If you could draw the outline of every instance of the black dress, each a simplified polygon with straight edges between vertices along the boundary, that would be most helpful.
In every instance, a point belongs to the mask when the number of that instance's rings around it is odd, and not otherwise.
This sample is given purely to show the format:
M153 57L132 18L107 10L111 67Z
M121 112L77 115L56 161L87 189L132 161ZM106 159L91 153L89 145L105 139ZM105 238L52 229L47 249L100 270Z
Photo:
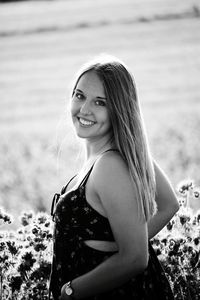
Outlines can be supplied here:
M113 234L108 219L99 213L87 202L85 194L85 187L89 176L92 170L92 167L77 189L66 193L64 193L69 183L62 189L61 194L55 194L52 205L52 215L55 223L54 232L54 244L52 269L50 279L49 300L52 294L54 300L58 300L63 284L93 269L102 262L110 257L115 252L105 252L93 249L85 244L83 240L95 240L114 241ZM89 300L169 300L174 300L174 298L169 283L154 251L149 242L149 261L148 266L143 273L130 280L125 284L108 292L96 295L86 299ZM57 203L55 211L53 211L55 202Z

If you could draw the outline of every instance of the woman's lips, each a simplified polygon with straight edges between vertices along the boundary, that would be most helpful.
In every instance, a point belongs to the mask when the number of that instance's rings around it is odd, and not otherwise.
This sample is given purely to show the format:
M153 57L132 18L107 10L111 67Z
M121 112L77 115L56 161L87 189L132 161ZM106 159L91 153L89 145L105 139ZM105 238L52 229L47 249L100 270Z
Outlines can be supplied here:
M89 120L84 118L78 117L79 123L84 126L91 126L95 124L96 122Z

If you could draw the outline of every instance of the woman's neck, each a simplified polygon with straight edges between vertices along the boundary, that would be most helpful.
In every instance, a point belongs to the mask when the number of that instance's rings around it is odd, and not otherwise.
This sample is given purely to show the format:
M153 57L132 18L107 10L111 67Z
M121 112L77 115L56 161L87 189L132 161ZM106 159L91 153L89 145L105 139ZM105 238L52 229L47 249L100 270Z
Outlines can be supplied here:
M108 141L104 143L101 140L101 143L93 143L86 141L85 146L85 158L83 159L81 168L79 170L77 178L79 178L81 181L84 176L89 170L98 158L99 156L100 158L101 154L110 149L116 149L115 145L112 142Z
M85 161L89 161L94 159L96 158L104 152L108 150L109 149L110 149L114 148L112 144L113 143L107 142L99 144L97 143L93 144L89 143L86 144L86 152Z

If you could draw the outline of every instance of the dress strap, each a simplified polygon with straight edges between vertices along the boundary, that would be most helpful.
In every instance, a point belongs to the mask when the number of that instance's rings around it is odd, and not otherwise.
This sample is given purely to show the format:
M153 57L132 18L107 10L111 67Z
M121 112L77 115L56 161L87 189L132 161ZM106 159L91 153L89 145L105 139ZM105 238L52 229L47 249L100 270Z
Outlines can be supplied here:
M51 215L54 222L55 207L60 198L60 196L64 194L69 184L74 178L77 175L74 175L61 190L61 192L59 193L54 194L54 196L52 200L51 211Z
M64 194L67 188L70 183L77 175L74 175L67 183L64 187L63 185L63 187L60 194L62 194L60 195Z
M86 184L89 177L95 164L97 160L97 158L85 176L79 185L79 187L84 186L86 185L84 184ZM120 151L116 149L109 149L105 151L101 154L101 156L105 153L111 151Z
M94 163L85 176L82 180L80 184L79 183L79 187L84 186L86 185L84 184L86 184L90 174L91 173L95 163Z

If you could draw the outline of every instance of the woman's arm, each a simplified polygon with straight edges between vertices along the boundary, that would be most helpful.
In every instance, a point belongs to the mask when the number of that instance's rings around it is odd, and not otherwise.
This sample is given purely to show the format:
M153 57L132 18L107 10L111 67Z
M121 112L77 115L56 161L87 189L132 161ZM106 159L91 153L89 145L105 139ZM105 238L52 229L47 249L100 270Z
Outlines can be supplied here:
M157 208L158 208L157 212L154 216L148 223L148 231L149 239L150 239L156 235L170 220L178 210L179 209L179 205L174 191L168 179L158 165L154 162L154 166L156 182L156 196Z
M90 177L96 193L102 204L110 223L118 248L118 252L114 254L91 271L79 277L72 280L72 286L74 290L74 299L82 299L102 293L111 290L120 286L141 272L147 267L148 261L148 240L147 225L145 221L138 217L136 199L136 192L132 182L126 165L118 153L109 152L98 160L96 163ZM62 299L69 299L63 293Z

